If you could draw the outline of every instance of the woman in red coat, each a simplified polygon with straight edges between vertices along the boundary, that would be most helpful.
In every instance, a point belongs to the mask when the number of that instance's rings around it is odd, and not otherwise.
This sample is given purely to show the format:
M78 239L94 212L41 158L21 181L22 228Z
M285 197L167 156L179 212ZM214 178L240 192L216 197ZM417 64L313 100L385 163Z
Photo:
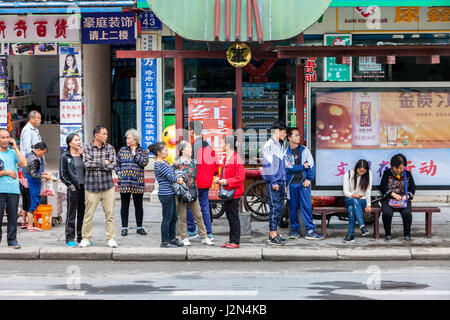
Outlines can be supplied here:
M244 191L245 171L243 161L236 152L237 146L236 136L226 136L223 148L226 153L220 172L220 177L217 182L221 185L225 186L226 191L227 190L235 189L235 191L233 199L228 201L224 201L225 210L227 218L228 219L230 228L230 241L220 246L226 248L240 248L240 231L239 208L239 201Z

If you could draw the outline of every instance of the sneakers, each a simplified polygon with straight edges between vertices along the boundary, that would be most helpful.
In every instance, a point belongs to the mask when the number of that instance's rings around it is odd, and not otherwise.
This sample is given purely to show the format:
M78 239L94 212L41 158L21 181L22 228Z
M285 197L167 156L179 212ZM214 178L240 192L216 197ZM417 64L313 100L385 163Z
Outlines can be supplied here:
M176 238L172 240L169 242L177 246L178 247L182 247L184 246L182 242L181 242L177 239Z
M348 243L356 241L353 239L355 239L354 235L347 234L344 240L343 241L344 243Z
M207 235L210 240L215 240L215 238L214 238L212 233L208 233L208 235Z
M238 244L229 243L226 247L228 249L235 249L240 248L240 245Z
M385 235L385 240L389 241L393 239L392 235L388 234L389 235Z
M178 248L178 246L170 242L162 242L160 246L162 248Z
M269 235L268 244L278 246L284 246L286 244L287 240L284 239L284 242L283 239L278 235L271 239Z
M127 228L123 228L121 231L121 236L127 236L128 232L128 229Z
M84 248L91 246L91 244L88 240L84 239L82 239L79 245L79 247Z
M213 246L214 244L214 242L210 239L212 238L208 238L208 237L204 239L203 238L201 242L203 243L201 244L207 244L205 245Z
M291 239L296 239L300 237L300 235L298 231L292 231L289 236Z
M411 236L409 235L405 235L404 238L405 241L411 241Z
M118 246L118 245L115 239L111 239L107 241L108 246L111 248L117 248Z
M362 229L361 230L362 236L365 236L369 234L369 233L366 227L364 226L360 228Z
M9 242L8 247L15 249L20 249L21 247L18 243L17 241L14 241L10 243Z
M70 241L66 243L66 246L72 248L76 248L77 246L77 245L74 241Z
M324 238L323 236L316 234L314 231L309 233L305 236L305 239L312 240L323 240Z
M195 230L191 232L192 231L187 230L187 235L189 238L198 237L198 232Z
M181 241L184 246L190 246L191 244L189 240L189 238L184 238L186 239L182 239L182 241Z
M147 234L143 228L137 228L137 234L144 235L144 236L147 235Z

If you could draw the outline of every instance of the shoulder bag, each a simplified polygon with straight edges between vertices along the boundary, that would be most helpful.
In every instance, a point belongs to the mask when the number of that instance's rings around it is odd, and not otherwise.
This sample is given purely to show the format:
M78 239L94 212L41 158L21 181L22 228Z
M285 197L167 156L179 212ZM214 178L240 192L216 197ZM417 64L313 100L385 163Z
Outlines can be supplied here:
M404 200L389 199L389 206L393 207L394 208L405 208L407 207L408 199L408 191L407 184L406 171L404 171L404 177L405 191L406 199Z
M223 200L224 201L228 201L233 199L235 191L235 187L231 190L226 190L225 187L226 186L220 185L219 194L218 193L219 198ZM224 175L225 165L225 163L221 174L223 180Z

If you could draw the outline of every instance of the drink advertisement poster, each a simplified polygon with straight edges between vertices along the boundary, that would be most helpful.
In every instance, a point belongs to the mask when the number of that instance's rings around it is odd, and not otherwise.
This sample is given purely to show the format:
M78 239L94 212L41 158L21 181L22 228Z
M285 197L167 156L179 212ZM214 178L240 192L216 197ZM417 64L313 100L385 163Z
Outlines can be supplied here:
M359 159L365 159L370 163L374 187L379 185L384 170L390 167L390 158L399 152L405 155L408 163L406 168L412 172L417 187L437 187L445 190L450 184L450 86L418 87L358 87L354 87L312 88L311 112L313 119L311 128L314 138L312 145L316 159L316 186L342 186L344 173L353 168Z
M214 150L219 163L222 164L225 154L223 150L223 143L225 136L233 134L233 103L234 99L231 97L222 98L210 97L197 97L192 97L187 99L188 109L188 123L191 121L203 121L203 130L202 137ZM211 200L218 199L219 186L214 183L210 189L209 196Z

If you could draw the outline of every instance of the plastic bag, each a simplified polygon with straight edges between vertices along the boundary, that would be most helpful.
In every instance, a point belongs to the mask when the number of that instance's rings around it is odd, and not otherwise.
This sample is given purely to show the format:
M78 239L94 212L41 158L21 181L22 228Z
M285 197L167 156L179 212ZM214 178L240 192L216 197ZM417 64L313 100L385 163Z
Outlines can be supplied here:
M44 181L42 184L41 189L40 196L55 196L55 190L54 185L52 182L48 181Z

